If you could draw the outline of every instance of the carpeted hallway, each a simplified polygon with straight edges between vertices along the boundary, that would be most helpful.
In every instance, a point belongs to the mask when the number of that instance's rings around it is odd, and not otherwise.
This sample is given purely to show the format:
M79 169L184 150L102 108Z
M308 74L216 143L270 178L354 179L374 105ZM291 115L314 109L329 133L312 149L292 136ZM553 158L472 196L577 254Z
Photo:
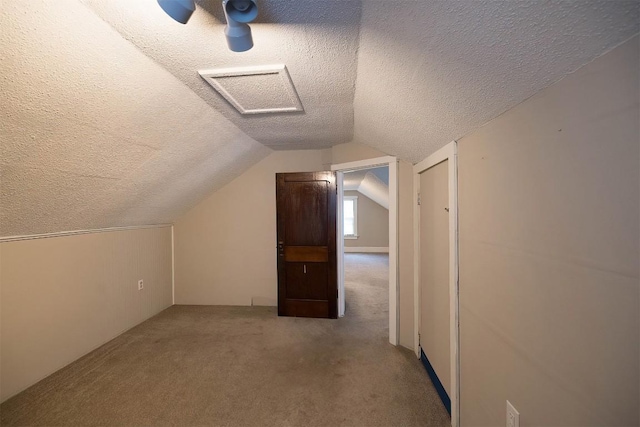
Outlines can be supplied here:
M346 274L347 310L345 318L334 320L277 317L275 307L257 307L173 306L0 405L1 425L100 425L104 426L139 425L310 426L448 426L450 420L422 366L410 350L388 345L387 304L387 256L374 254L346 254Z

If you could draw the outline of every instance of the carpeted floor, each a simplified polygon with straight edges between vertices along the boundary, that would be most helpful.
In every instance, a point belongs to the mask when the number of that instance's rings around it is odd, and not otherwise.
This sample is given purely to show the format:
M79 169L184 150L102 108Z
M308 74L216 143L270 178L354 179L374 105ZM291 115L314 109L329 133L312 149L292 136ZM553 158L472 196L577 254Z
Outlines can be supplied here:
M411 351L388 344L387 255L346 254L347 313L344 319L332 320L277 317L275 307L173 306L0 405L0 425L100 425L104 426L143 425L298 426L447 426L450 420L423 368Z

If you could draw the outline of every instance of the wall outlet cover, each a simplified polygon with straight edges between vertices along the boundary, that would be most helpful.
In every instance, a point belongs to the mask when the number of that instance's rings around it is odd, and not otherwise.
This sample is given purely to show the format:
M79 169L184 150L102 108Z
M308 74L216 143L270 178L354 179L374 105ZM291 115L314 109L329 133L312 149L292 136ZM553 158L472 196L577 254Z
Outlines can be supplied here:
M143 280L139 280L138 283L138 290L142 290L144 286Z

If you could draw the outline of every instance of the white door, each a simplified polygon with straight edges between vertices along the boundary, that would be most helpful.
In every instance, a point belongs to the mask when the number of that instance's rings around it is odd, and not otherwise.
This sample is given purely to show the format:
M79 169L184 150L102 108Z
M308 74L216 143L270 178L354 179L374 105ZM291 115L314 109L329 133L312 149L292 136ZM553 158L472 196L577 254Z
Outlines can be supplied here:
M451 376L449 288L449 225L448 186L448 159L420 173L420 272L420 346L430 363L449 397L451 392Z
M451 412L451 426L459 427L459 386L460 382L459 361L458 238L457 220L458 216L457 203L457 145L453 141L414 166L414 184L416 204L414 210L414 229L419 230L414 234L415 324L416 335L415 340L416 355L422 359L443 401Z

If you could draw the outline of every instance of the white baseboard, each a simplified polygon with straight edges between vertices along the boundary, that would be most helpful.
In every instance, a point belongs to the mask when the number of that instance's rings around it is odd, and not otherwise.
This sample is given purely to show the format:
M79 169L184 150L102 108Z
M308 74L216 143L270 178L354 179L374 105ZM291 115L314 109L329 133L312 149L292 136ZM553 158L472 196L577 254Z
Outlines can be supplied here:
M349 247L345 246L344 248L344 252L347 253L389 253L389 247Z

